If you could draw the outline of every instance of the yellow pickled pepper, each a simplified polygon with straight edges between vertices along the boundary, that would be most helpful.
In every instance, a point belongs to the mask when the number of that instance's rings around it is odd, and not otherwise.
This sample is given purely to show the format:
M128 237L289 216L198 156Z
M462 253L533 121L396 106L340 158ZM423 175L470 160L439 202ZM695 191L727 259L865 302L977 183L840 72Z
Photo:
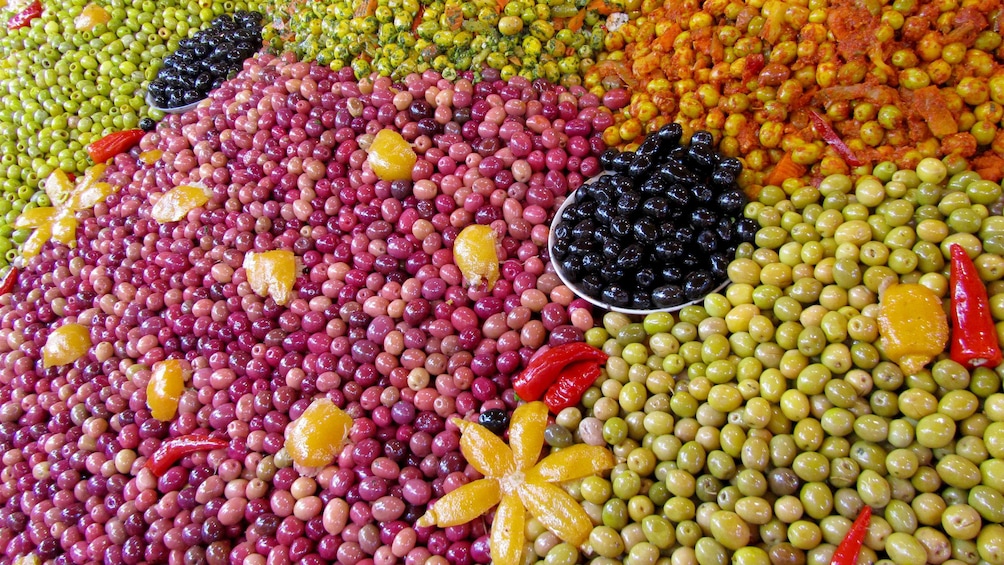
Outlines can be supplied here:
M945 350L949 334L947 316L943 307L941 298L925 286L914 283L894 284L885 289L880 296L878 324L882 348L887 357L898 364L907 376L916 374L930 361Z
M146 390L147 396L147 403L154 418L161 421L170 421L175 416L181 396L184 390L186 371L182 361L177 359L168 359L155 364Z

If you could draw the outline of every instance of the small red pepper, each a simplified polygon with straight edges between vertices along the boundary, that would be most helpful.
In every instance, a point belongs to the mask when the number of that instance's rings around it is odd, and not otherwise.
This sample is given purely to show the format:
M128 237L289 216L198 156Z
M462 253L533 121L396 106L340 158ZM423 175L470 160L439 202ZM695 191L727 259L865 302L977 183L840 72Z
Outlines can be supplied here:
M844 142L833 128L823 117L813 110L809 110L809 114L816 131L823 139L828 144L836 150L848 165L855 166L861 166L863 163Z
M40 1L36 0L19 12L10 17L7 23L8 30L16 30L28 26L30 21L42 15L43 7Z
M227 448L229 444L226 440L199 435L189 434L168 439L164 441L150 457L145 465L154 475L159 477L165 474L180 458L195 452Z
M525 370L514 377L512 383L513 389L520 398L527 401L537 401L557 379L562 370L572 363L580 361L604 362L608 357L605 353L582 342L573 342L550 348L531 360Z
M104 163L113 157L130 149L139 143L140 139L147 133L141 129L132 129L112 133L107 135L88 145L86 149L95 164Z
M557 414L563 409L577 405L586 391L594 384L601 374L601 369L596 361L579 361L569 365L562 370L556 382L549 387L544 397L544 402L553 413Z
M12 266L10 268L0 284L0 296L4 295L10 292L12 292L17 282L18 274L18 269Z
M856 565L862 545L869 525L872 512L870 506L865 505L860 512L858 516L852 524L847 534L839 544L832 557L831 561L831 565Z
M962 246L955 244L950 246L951 262L950 280L951 288L952 341L950 349L950 358L969 369L980 367L993 368L1002 363L1002 356L994 321L991 314L986 286L979 277L974 264Z

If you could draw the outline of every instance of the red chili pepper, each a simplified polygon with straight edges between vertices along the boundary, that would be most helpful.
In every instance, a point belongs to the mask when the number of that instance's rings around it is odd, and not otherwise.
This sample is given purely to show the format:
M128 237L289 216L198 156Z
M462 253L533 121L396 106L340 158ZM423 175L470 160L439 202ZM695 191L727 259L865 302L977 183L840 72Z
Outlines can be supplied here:
M852 166L861 166L863 163L844 142L839 135L823 117L813 110L809 110L809 114L817 133L822 137L824 141L835 149L839 153L846 163Z
M132 129L112 133L88 145L86 149L94 163L104 163L116 155L127 151L139 143L140 139L147 133L141 129Z
M9 18L7 25L8 30L16 30L28 26L30 21L42 15L43 8L40 1L36 0L19 12Z
M515 377L512 382L513 388L519 397L524 400L531 401L538 400L557 379L562 370L572 363L580 361L604 362L608 357L605 353L582 342L575 342L553 347L531 360L526 369Z
M872 512L870 506L865 505L852 525L847 534L838 546L833 555L831 561L831 565L856 565L862 545L869 525Z
M17 283L18 273L18 269L12 266L10 268L0 284L0 296L4 295L12 291Z
M425 7L423 4L419 4L419 8L413 20L413 23L411 27L411 31L415 32L420 24L422 23L424 15Z
M595 382L601 374L601 369L595 361L579 361L569 365L562 370L556 382L549 387L544 397L544 402L553 414L558 414L561 410L578 404L584 394Z
M986 286L979 277L974 264L962 246L954 244L950 246L951 258L951 270L950 274L951 292L952 339L950 350L950 358L971 370L977 367L995 367L1002 363L1002 353L999 343L994 321L991 314Z
M208 437L201 435L189 434L168 439L164 441L148 460L145 467L159 477L166 473L180 458L195 452L227 448L229 444L226 440Z

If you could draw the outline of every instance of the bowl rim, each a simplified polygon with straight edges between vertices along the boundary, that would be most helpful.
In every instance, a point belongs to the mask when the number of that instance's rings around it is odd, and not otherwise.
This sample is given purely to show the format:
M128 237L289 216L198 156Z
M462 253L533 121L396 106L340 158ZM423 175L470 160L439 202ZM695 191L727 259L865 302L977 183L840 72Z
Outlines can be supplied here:
M718 286L699 298L683 303L669 307L648 309L637 309L620 307L612 305L588 295L581 290L578 285L566 277L559 261L554 259L553 249L556 242L555 229L560 222L562 213L567 207L577 201L577 193L581 186L566 195L564 200L556 210L550 224L547 243L549 256L555 273L564 285L573 291L577 297L581 298L594 305L607 310L620 313L636 315L646 315L656 313L672 313L677 312L688 306L696 305L704 301L708 295L725 289L730 283L728 277ZM605 171L587 181L582 185L594 183L603 176L615 174L609 171Z
M203 102L208 99L208 96L198 101L178 107L168 108L157 106L152 100L148 91L145 93L145 101L150 108L161 112L172 114L181 114L193 109Z

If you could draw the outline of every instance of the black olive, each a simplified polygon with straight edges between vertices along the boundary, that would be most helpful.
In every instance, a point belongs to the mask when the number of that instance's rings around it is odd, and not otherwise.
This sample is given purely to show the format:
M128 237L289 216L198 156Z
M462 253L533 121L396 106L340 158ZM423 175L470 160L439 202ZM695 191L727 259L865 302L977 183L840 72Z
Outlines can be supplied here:
M209 72L213 74L216 77L226 77L229 72L229 67L227 63L218 61L215 61L210 64L209 68Z
M623 269L634 269L640 266L646 255L643 246L637 243L633 243L624 247L617 259L617 266Z
M699 178L691 169L675 159L669 159L657 168L657 174L667 177L668 181L673 182L677 182L685 184L694 184L698 182Z
M630 167L635 155L633 152L621 152L613 159L612 170L619 172L627 172Z
M593 240L572 240L569 244L569 250L572 255L580 257L595 250L599 247Z
M555 228L554 233L556 241L563 241L568 239L570 235L572 229L571 225L567 222L561 221Z
M651 295L647 292L643 290L637 290L631 295L630 307L636 309L650 309L652 305Z
M679 226L673 235L677 242L684 244L690 243L694 239L696 232L692 226L685 225Z
M711 253L717 250L722 240L718 236L714 231L708 230L704 230L697 234L695 241L701 250L707 253Z
M146 132L151 131L156 127L156 122L152 119L148 117L143 117L139 122L139 128Z
M666 190L664 194L674 208L683 208L688 206L691 200L691 191L681 184L671 184Z
M198 91L204 94L208 92L212 87L213 77L208 73L203 73L198 75L194 83L194 88Z
M727 275L727 269L730 262L729 256L723 253L713 253L709 259L709 267L713 277L717 280L724 280Z
M664 142L658 135L648 135L640 145L636 151L637 154L652 157L659 154Z
M639 189L643 194L651 196L660 196L665 194L670 185L665 177L661 175L656 175L647 179L640 184Z
M742 218L737 221L734 229L739 242L753 242L756 234L759 229L759 224L753 218Z
M709 131L700 130L695 132L691 137L690 142L691 146L697 145L710 146L713 142L713 136Z
M675 239L675 233L677 230L677 223L672 220L664 220L659 224L660 230L660 239Z
M721 160L717 166L717 170L727 171L733 173L737 178L742 170L742 164L740 160L734 157L729 157Z
M582 268L583 272L598 272L606 262L600 252L592 252L585 254L582 258Z
M658 225L654 219L646 216L635 221L632 230L633 235L638 242L644 245L648 245L656 241L659 235L659 229Z
M734 221L724 221L715 226L714 230L718 238L724 243L731 242L735 237Z
M703 261L702 257L697 255L691 254L686 254L680 258L680 264L687 270L692 270L696 268L701 265Z
M198 44L197 40L193 38L187 38L181 39L178 43L178 50L186 49L190 49L194 47L194 46Z
M689 162L693 164L696 168L703 170L710 170L716 165L718 158L714 151L711 147L702 145L692 145L688 152L688 156Z
M625 276L626 272L623 268L618 267L616 263L610 262L612 263L606 263L601 269L599 275L604 282L613 282L621 280Z
M657 196L646 199L642 204L642 213L657 220L662 220L669 216L669 209L670 207L669 200L663 197Z
M739 189L733 189L720 193L716 200L720 210L727 213L733 214L741 211L746 204L747 200L743 192Z
M205 96L193 90L187 90L184 95L184 104L191 104L200 101Z
M597 222L592 218L585 218L576 224L571 231L571 237L576 240L589 239L593 239L594 232L597 227Z
M215 79L212 86L212 89L216 89L221 87L225 81L225 78L221 77L216 79Z
M552 258L559 261L565 259L570 253L568 246L566 242L560 239L557 239L552 249Z
M657 131L656 135L668 144L673 145L679 143L683 133L683 127L679 124L674 122L665 125Z
M634 213L640 206L642 200L640 194L633 191L622 193L617 202L617 210L619 214L627 216Z
M599 159L601 165L604 169L609 171L613 169L614 160L620 152L617 149L611 148L606 150L601 154Z
M655 284L657 277L655 270L650 267L643 267L637 271L635 277L639 288L646 289L650 288Z
M714 192L707 185L699 184L695 184L691 189L692 196L696 202L711 202L714 196Z
M665 283L677 283L683 280L684 272L680 265L674 263L663 266L659 273Z
M736 175L729 171L728 171L719 168L714 170L711 176L711 181L714 185L724 187L732 187L735 183L736 179Z
M609 226L612 234L617 238L623 238L628 236L631 232L632 226L630 220L623 216L617 216L612 218Z
M684 251L684 247L682 243L678 241L668 239L664 239L657 242L654 247L655 257L661 261L671 262L682 256Z
M653 305L659 308L665 308L675 306L681 304L685 301L685 296L682 289L679 285L671 284L658 287L651 293L651 297Z
M603 202L597 206L593 217L602 225L609 226L611 221L617 214L617 210L615 205L609 202Z
M601 247L612 241L616 241L613 237L608 228L602 226L598 226L592 235L592 239L598 243Z
M623 244L617 240L613 239L609 239L602 244L601 251L604 258L609 261L615 261L623 248Z
M628 169L628 175L633 178L641 178L649 173L653 166L653 159L647 155L636 154Z
M148 92L153 96L158 95L163 93L167 86L167 82L159 77L152 81L151 81L147 88Z
M697 270L688 274L685 279L683 285L683 290L686 297L691 300L699 298L707 294L714 288L715 282L710 272L706 270Z
M717 217L711 209L703 207L697 207L692 210L690 214L690 222L695 228L702 229L712 228L717 222Z
M579 281L585 274L582 269L581 259L573 255L569 255L560 261L561 267L566 276L573 281Z
M630 295L622 286L615 284L613 284L602 290L602 300L616 307L624 307L628 305L630 301Z
M585 294L597 298L601 296L603 286L603 282L598 274L590 274L582 278L582 279L579 283L580 287Z

